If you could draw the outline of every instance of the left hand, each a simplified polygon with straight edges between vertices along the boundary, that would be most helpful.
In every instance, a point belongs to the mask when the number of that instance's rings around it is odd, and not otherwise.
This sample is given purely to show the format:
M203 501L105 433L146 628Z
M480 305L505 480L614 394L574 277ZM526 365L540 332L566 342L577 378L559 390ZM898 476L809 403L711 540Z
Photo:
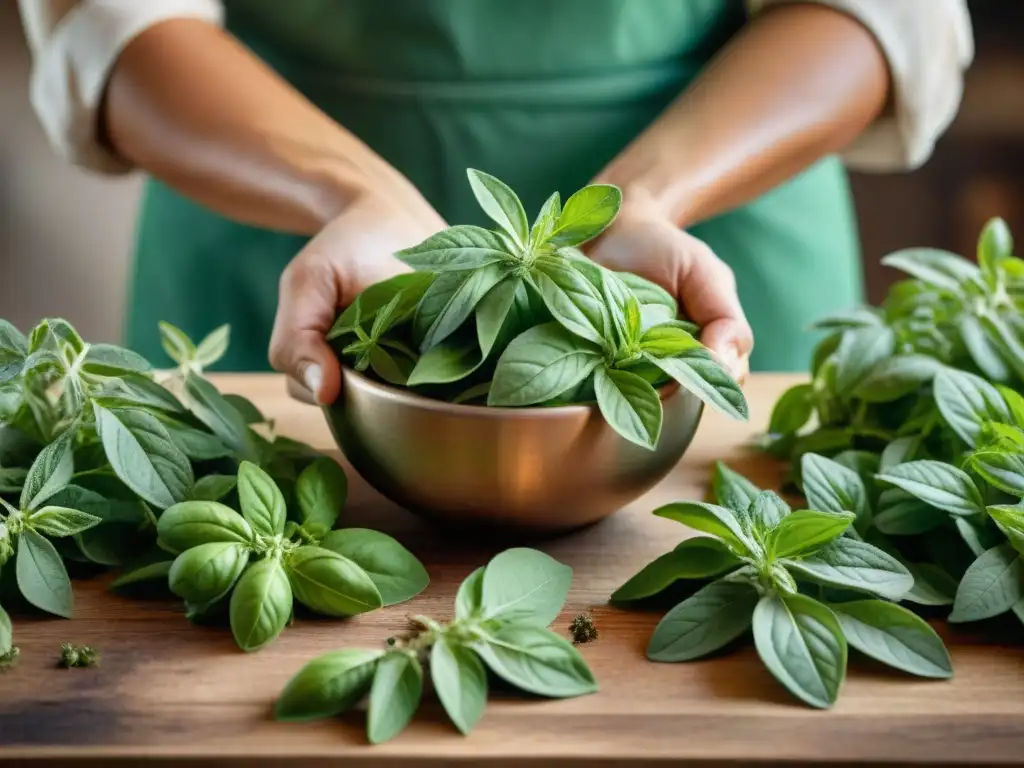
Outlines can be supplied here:
M729 371L738 382L742 382L749 371L749 358L754 343L752 331L740 304L733 272L705 243L675 226L653 203L631 193L632 199L624 203L614 223L593 243L586 248L588 256L609 269L632 272L660 285L675 296L685 317L701 326L701 341Z

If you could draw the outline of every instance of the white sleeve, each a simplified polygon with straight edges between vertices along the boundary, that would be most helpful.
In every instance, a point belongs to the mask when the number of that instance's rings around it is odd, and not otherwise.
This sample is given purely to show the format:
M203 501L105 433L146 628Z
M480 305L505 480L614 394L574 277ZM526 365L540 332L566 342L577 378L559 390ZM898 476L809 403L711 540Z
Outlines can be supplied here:
M107 174L126 173L132 168L104 149L97 139L98 110L110 71L120 53L133 38L155 24L173 18L197 18L219 25L224 24L222 0L19 0L24 27L33 59L30 89L31 104L55 151L70 162Z
M974 58L973 32L966 0L814 0L854 17L874 35L888 62L892 86L892 108L873 122L842 154L846 164L857 170L877 172L918 168L931 156L936 140L947 130L961 104L964 73ZM751 14L792 0L747 0Z

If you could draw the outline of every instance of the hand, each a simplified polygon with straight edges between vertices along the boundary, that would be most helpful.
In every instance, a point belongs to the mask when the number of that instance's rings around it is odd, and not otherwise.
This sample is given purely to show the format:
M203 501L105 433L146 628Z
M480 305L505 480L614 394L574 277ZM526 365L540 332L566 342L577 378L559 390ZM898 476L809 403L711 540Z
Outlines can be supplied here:
M299 252L282 273L279 291L279 302L270 343L270 362L275 369L289 375L289 392L297 398L324 404L333 402L340 392L341 376L340 364L325 338L340 309L348 306L362 290L375 283L411 269L392 255L397 251L413 246L447 226L443 220L415 190L399 188L390 194L368 193L356 198Z
M740 305L732 269L718 258L706 244L678 228L651 203L635 196L631 201L625 202L612 226L587 249L590 257L607 268L635 273L662 286L676 297L685 316L702 327L701 340L738 381L742 382L749 370L749 356L753 346L752 331Z

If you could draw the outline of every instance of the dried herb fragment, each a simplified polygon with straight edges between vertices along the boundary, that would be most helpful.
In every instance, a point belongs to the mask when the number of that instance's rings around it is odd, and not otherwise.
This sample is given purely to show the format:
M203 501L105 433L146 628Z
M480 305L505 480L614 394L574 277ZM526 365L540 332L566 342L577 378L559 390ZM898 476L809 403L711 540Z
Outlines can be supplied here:
M9 650L4 653L0 654L0 672L6 671L15 666L20 654L20 649L16 646L12 646Z
M75 646L69 642L61 645L61 656L57 666L63 668L86 667L92 667L98 665L99 659L99 652L94 648L90 646Z
M572 621L569 628L573 639L572 641L574 645L582 644L594 641L598 639L599 633L590 615L585 613L580 613L575 616Z

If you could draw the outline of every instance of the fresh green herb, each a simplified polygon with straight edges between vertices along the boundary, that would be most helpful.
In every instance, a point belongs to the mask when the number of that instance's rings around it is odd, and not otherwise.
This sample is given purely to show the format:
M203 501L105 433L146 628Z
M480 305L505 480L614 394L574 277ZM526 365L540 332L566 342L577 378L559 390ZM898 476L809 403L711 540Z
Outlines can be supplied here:
M385 382L458 403L481 400L496 408L595 402L606 420L625 440L653 450L659 441L662 419L661 388L673 380L712 407L743 420L749 413L740 388L692 335L700 329L678 318L677 302L662 289L637 276L609 271L586 258L576 247L597 236L613 222L622 200L618 188L606 185L587 186L562 203L557 193L551 196L530 227L518 196L500 180L476 170L468 171L470 185L481 207L497 226L494 230L462 225L450 227L397 255L418 271L368 287L338 318L328 337L343 361L362 372L369 371Z
M91 646L75 646L69 643L66 643L61 646L61 656L56 666L63 668L93 667L99 665L99 652Z
M594 623L593 618L588 614L582 613L574 616L569 628L572 637L572 641L574 645L582 644L594 641L598 639L599 633Z
M444 624L425 617L412 617L412 631L386 639L386 650L347 649L328 653L309 662L290 680L275 705L278 720L303 721L332 717L349 710L368 695L367 735L370 743L379 744L398 735L409 723L421 701L425 674L429 674L442 705L457 729L466 735L477 724L485 709L488 686L487 670L525 692L552 698L572 697L596 692L598 686L582 657L571 643L546 628L563 607L571 579L571 570L538 551L520 548L504 551L468 577L458 591L455 620Z
M0 672L6 671L14 667L17 663L20 653L20 648L17 646L12 646L0 654Z

